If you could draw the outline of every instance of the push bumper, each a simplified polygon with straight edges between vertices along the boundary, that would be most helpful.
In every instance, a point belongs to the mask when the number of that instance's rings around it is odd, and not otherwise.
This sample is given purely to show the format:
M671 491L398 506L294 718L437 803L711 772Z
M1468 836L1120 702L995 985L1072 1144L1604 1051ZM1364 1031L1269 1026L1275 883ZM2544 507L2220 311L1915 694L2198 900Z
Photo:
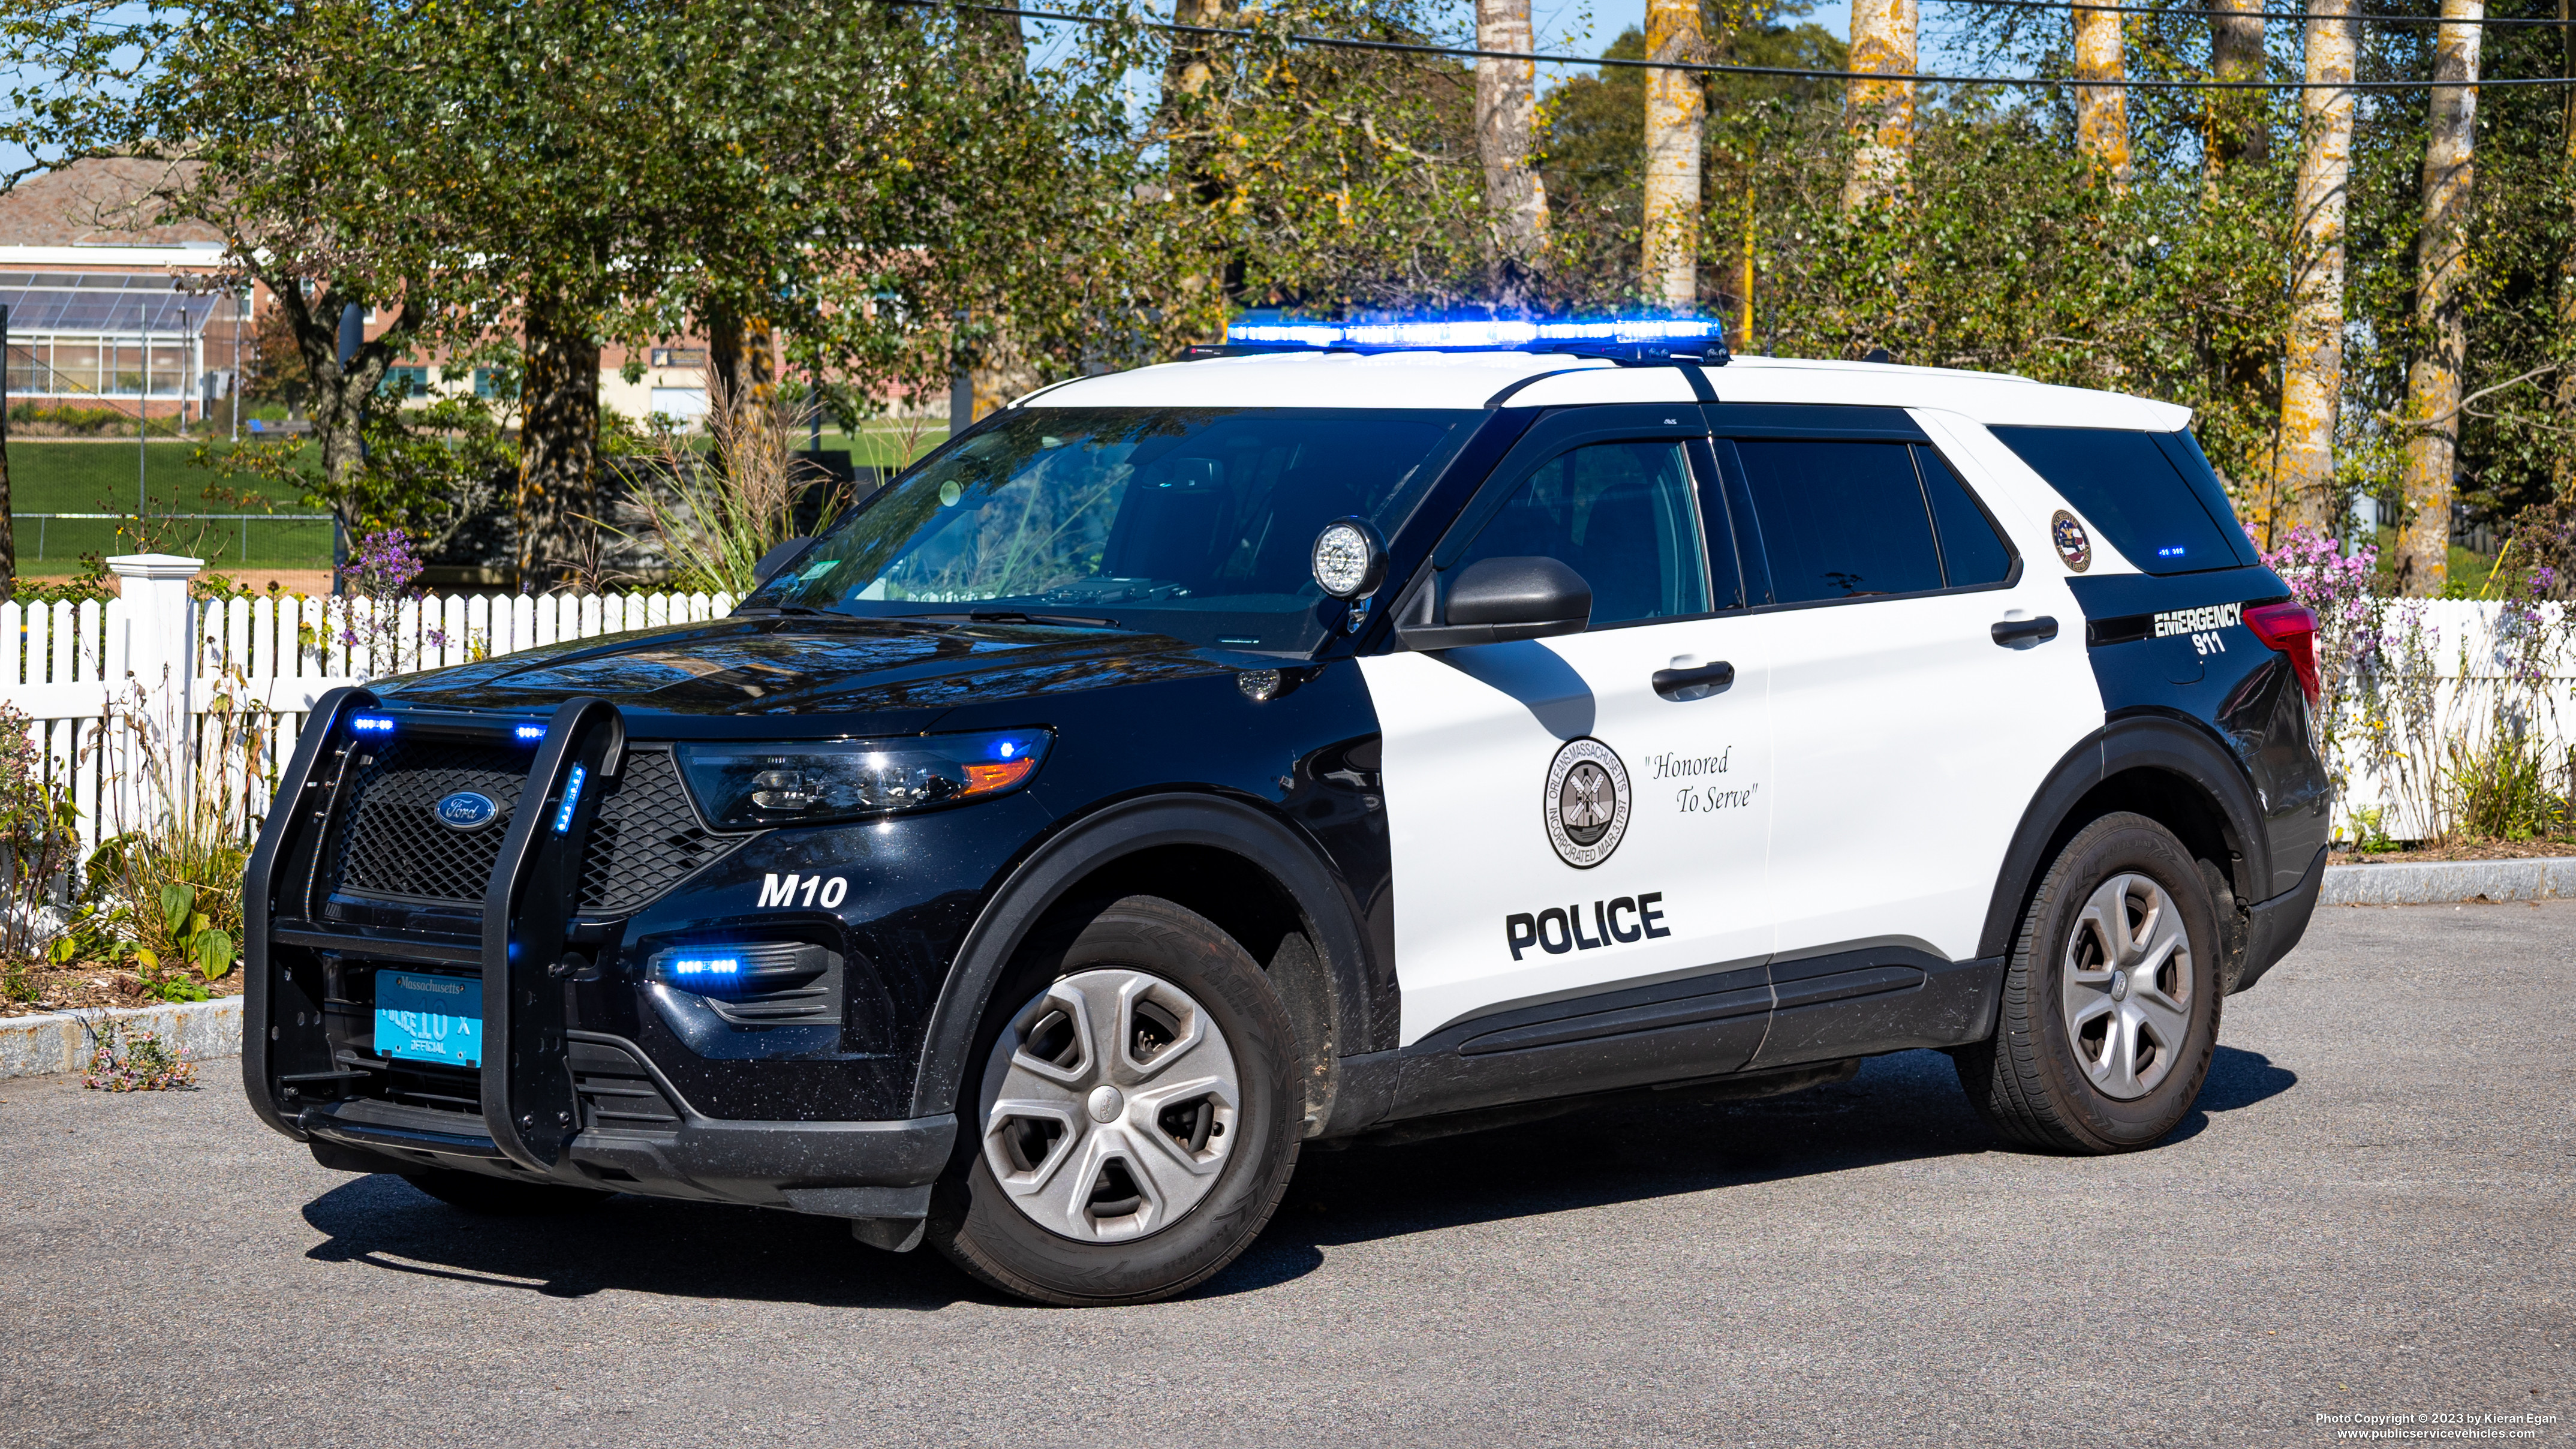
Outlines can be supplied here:
M2241 992L2253 986L2300 942L2319 901L2329 850L2321 847L2298 885L2289 891L2250 907L2247 938L2242 963L2229 992Z
M350 713L375 704L363 691L340 689L316 702L246 873L245 1085L252 1110L277 1132L308 1143L321 1164L348 1171L411 1173L437 1169L865 1219L920 1219L957 1138L955 1117L839 1122L716 1119L698 1113L632 1042L575 1028L567 1000L585 958L569 951L582 852L601 792L583 782L615 777L624 748L623 717L600 699L568 701L548 721L484 896L480 942L329 924L315 910L321 854L344 802L332 742ZM385 1063L333 1048L324 1023L356 1009L313 972L285 969L279 948L359 962L423 963L479 976L485 1050L463 1110L443 1110L350 1090ZM410 716L406 728L471 736L491 724Z
M948 1163L958 1131L954 1115L905 1120L824 1123L687 1118L663 1133L585 1131L566 1143L566 1162L540 1175L509 1159L489 1136L460 1130L449 1114L360 1100L307 1108L294 1121L322 1165L345 1171L410 1173L443 1168L523 1181L550 1180L639 1193L854 1218L919 1218L926 1212L932 1184Z

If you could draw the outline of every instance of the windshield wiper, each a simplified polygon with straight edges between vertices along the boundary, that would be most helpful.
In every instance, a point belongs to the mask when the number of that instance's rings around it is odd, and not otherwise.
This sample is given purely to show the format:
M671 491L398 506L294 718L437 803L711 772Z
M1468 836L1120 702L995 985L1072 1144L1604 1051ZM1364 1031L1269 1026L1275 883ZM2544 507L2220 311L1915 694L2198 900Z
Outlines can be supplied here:
M929 614L902 616L948 622L997 623L1014 623L1095 628L1115 628L1119 626L1114 618L1005 610L977 610L962 614Z

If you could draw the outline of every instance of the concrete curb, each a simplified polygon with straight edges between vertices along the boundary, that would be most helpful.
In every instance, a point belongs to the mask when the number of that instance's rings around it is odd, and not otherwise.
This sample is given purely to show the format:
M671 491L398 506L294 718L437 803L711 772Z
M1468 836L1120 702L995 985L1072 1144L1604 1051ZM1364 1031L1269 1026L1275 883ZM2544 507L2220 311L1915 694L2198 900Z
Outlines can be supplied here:
M2414 863L2378 863L2331 866L2326 869L2320 900L2320 905L2387 905L2459 902L2482 897L2492 901L2532 900L2576 897L2576 856L2499 860Z
M111 1008L0 1019L0 1079L79 1071L86 1067L91 1050L90 1033L104 1017L116 1019L129 1031L148 1030L185 1049L192 1063L240 1055L244 998L235 996L203 1002L136 1008Z

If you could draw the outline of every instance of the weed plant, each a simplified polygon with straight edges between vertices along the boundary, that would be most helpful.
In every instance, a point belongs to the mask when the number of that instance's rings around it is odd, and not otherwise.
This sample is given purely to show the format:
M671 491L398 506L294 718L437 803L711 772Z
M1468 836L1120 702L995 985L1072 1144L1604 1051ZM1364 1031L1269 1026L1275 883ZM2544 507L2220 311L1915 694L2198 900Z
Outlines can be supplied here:
M88 1028L93 1048L82 1082L86 1088L113 1092L194 1090L196 1066L188 1060L186 1048L171 1046L150 1030L130 1030L116 1018L101 1016L101 1025Z

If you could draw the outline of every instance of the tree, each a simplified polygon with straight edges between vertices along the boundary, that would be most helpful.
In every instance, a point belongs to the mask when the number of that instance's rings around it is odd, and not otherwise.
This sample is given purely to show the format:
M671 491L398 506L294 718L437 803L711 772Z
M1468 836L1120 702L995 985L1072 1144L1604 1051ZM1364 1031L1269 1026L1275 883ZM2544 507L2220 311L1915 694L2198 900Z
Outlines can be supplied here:
M1643 293L1662 307L1685 311L1695 308L1698 296L1701 183L1705 99L1697 73L1660 68L1647 71L1644 93ZM1708 54L1701 25L1700 0L1647 0L1646 48L1649 59L1696 64Z
M2131 178L2131 147L2127 107L2123 53L2123 16L2101 6L2100 0L2076 0L2072 13L2077 74L2081 81L2110 83L2077 86L2077 126L2079 142L2099 173L2114 189L2125 189Z
M2443 0L2430 101L2430 132L2422 166L2422 225L2418 243L2417 353L2409 373L2405 448L2401 482L2403 505L2395 574L2401 590L2419 596L2439 596L2446 580L2453 488L2460 429L2461 381L2468 339L2464 308L2476 121L2476 98L2484 0Z
M2302 152L2293 207L2298 247L2293 256L2293 310L2285 360L2280 444L2274 478L2284 524L2303 522L2331 533L2340 533L2341 510L2335 475L2336 437L2340 418L2344 356L2345 224L2352 167L2354 92L2346 88L2354 78L2357 35L2352 0L2311 0L2307 28Z
M1916 123L1915 84L1910 81L1855 80L1848 85L1847 117L1853 143L1842 191L1842 207L1850 212L1905 191ZM1861 72L1897 75L1915 72L1919 0L1852 0L1850 68Z
M2269 156L2268 106L2263 92L2248 90L2212 90L2206 103L2203 134L2204 167L2212 181L2239 162L2260 162ZM2210 0L2209 21L2211 30L2209 76L2213 80L2244 83L2266 78L2265 25L2260 0Z
M1485 204L1492 221L1494 240L1489 283L1497 301L1510 307L1523 301L1524 277L1544 242L1547 212L1546 192L1530 161L1536 112L1535 62L1480 57L1476 66L1476 132L1485 181ZM1526 52L1534 48L1529 0L1477 0L1476 44L1478 49Z

